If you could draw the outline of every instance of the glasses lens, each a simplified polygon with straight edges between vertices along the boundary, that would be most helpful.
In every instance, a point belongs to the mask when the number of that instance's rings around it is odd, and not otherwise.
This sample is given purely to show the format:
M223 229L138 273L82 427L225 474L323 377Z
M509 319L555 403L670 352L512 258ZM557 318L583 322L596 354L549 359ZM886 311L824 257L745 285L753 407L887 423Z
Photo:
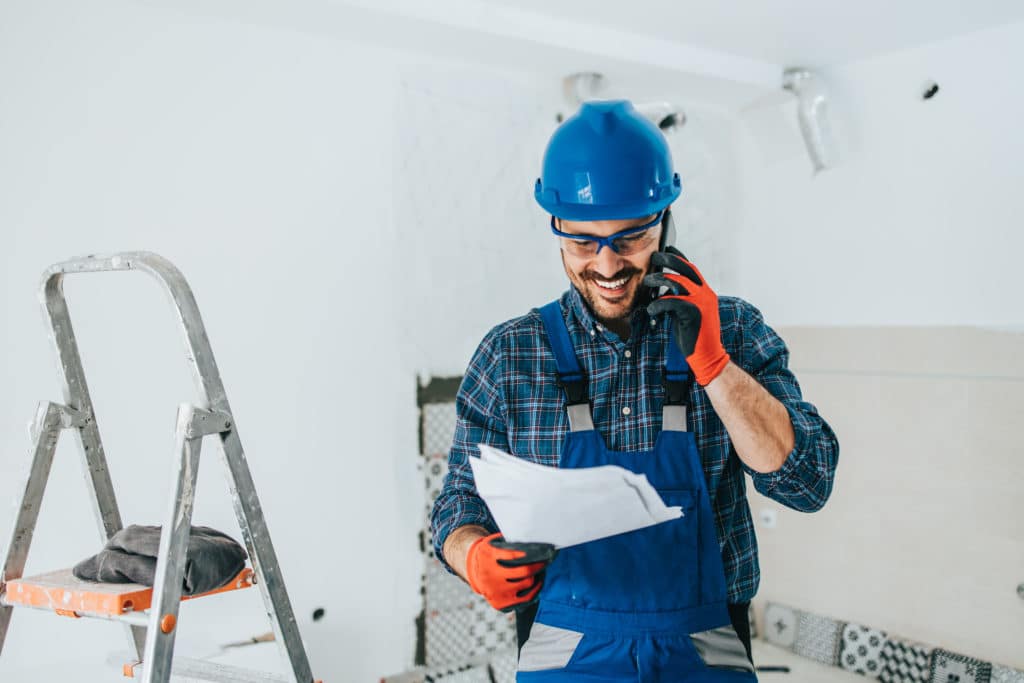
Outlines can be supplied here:
M591 256L597 253L598 242L591 240L562 238L563 249L568 253L574 256L581 257Z
M619 254L624 255L631 255L644 250L650 245L654 237L654 229L649 229L640 233L620 238L614 240L615 247Z

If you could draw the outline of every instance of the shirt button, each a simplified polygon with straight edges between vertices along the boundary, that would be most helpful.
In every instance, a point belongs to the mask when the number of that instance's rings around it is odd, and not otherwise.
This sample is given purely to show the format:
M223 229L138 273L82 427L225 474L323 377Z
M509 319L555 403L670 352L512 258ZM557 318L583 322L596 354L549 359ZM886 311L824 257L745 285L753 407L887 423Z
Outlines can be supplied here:
M626 350L624 353L624 357L628 359L629 358L631 358L632 354L630 350Z
M656 327L657 323L655 319L651 319L650 322L650 326L653 327L651 328Z
M622 414L627 416L631 414L631 409L628 407L624 407L622 410Z
M596 331L591 329L590 334L592 337L596 336Z

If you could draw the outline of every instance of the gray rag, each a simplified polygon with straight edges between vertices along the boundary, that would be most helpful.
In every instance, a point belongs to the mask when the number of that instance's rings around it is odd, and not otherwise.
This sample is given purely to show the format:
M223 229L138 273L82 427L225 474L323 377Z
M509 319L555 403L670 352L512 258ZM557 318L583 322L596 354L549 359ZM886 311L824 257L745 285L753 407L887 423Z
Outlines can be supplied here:
M101 552L77 564L72 570L75 577L83 580L113 583L134 583L152 587L154 583L161 530L159 526L131 525L114 534ZM245 566L247 554L239 544L226 534L208 527L191 526L183 578L182 595L196 595L220 588L230 583Z

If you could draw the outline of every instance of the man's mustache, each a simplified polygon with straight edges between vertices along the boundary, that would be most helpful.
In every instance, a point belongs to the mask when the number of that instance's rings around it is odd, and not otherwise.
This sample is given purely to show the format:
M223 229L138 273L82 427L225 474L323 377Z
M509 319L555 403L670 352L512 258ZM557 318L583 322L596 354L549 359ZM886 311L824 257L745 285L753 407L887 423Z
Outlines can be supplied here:
M603 281L613 281L633 276L644 272L634 267L627 267L619 271L611 277L604 276L590 270L584 271L581 275L582 279L587 280L592 280L599 279Z

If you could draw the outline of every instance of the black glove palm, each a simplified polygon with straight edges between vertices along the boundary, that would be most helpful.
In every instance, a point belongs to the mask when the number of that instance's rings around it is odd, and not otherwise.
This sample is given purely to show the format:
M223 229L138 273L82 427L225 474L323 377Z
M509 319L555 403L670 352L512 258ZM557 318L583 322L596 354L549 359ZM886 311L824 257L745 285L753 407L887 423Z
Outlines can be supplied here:
M669 290L648 306L647 311L653 316L663 313L671 314L676 342L684 355L698 385L707 386L729 365L730 358L722 343L720 314L718 297L701 275L700 271L677 250L669 246L664 252L656 252L651 259L652 267L675 271L667 273L656 272L645 277L644 284L650 287L665 288Z
M671 296L686 295L690 293L683 284L674 279L670 279L660 272L653 272L644 278L643 285L652 288L657 298L647 306L647 312L652 317L664 313L670 313L673 323L676 342L686 358L693 353L700 330L702 318L701 310L691 302L675 298L665 298ZM669 246L663 251L655 252L651 258L651 267L661 269L667 268L695 281L699 285L703 282L690 266L684 255L676 247ZM666 291L660 292L663 287Z

